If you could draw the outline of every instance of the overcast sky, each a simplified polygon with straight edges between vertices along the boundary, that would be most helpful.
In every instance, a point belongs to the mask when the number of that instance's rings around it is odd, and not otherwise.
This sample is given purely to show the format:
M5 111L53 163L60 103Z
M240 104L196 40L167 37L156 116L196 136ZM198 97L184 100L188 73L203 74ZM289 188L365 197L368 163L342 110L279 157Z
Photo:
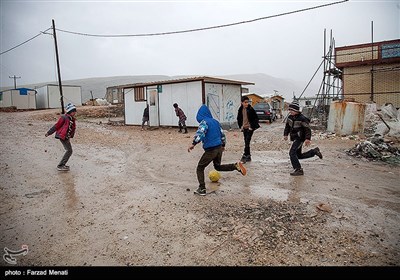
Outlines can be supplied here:
M6 51L52 27L53 18L57 29L96 35L131 35L169 32L211 27L269 17L265 19L237 25L194 32L157 36L123 37L102 37L82 36L56 31L62 80L80 79L98 77L136 75L206 75L213 76L239 74L265 73L274 77L308 82L322 61L324 46L324 30L326 30L327 47L329 46L331 30L336 47L372 42L371 23L373 21L373 42L400 39L400 0L390 1L362 1L350 0L346 2L277 17L272 16L341 1L190 1L35 1L1 0L0 53L7 52L0 56L1 76L0 87L13 86L14 81L10 76L18 76L17 85L57 81L57 68L53 35L44 34L10 51Z

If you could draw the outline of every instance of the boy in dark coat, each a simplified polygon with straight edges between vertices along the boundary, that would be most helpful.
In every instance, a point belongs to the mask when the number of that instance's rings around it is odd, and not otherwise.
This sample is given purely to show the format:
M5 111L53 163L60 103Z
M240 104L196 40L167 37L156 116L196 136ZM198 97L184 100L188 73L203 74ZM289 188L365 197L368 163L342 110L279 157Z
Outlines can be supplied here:
M68 103L65 109L66 113L67 114L61 115L59 119L55 125L51 127L45 135L47 137L55 132L56 132L55 138L60 140L65 150L65 154L57 166L57 170L62 171L69 171L69 166L66 164L72 154L72 148L71 144L70 139L74 137L75 132L76 128L75 116L76 112L76 107L72 103Z
M243 155L241 161L244 163L251 161L250 144L252 136L254 131L260 127L258 117L253 107L249 103L249 96L242 96L241 101L241 105L238 110L237 117L237 121L239 127L243 133L245 146Z
M310 150L302 154L302 145L309 146L311 143L311 129L309 125L309 119L303 115L300 111L298 100L294 100L289 106L289 112L290 114L287 119L284 131L284 138L285 142L288 138L288 135L290 135L290 140L293 141L289 153L291 163L294 169L295 170L289 174L294 176L298 176L305 175L298 159L304 159L314 157L316 154L321 160L323 157L318 147Z
M229 164L221 164L222 156L226 142L225 134L219 122L213 118L209 108L203 104L198 111L196 118L199 123L199 126L192 143L188 149L189 153L198 143L203 142L204 153L200 159L197 166L197 175L199 186L195 193L203 196L206 195L206 191L204 173L205 169L212 161L215 169L219 171L233 171L235 170L239 172L243 175L246 175L247 171L243 164L240 162Z

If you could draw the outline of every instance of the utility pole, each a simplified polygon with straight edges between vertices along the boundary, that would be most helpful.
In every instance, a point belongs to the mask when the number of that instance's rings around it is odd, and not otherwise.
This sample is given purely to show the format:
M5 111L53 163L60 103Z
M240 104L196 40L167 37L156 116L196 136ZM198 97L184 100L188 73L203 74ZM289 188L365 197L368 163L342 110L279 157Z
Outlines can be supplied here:
M57 66L58 74L59 87L60 95L61 106L62 110L62 114L64 114L64 105L62 89L61 76L60 71L59 58L58 51L56 34L55 23L54 19L52 19L53 34L54 38L56 55Z
M373 21L371 21L371 93L370 100L373 101L374 101L374 49L373 28Z
M18 79L22 77L17 77L14 75L15 76L10 76L8 77L14 79L14 89L18 88L16 86L16 79Z

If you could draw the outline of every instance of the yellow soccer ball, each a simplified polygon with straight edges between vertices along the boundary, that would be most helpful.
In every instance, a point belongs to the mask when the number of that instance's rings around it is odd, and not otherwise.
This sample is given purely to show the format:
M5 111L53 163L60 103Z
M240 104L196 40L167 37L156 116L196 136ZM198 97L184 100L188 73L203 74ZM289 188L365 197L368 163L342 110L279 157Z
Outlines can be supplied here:
M221 177L220 173L216 170L211 170L208 175L209 179L213 182L218 182L218 181Z

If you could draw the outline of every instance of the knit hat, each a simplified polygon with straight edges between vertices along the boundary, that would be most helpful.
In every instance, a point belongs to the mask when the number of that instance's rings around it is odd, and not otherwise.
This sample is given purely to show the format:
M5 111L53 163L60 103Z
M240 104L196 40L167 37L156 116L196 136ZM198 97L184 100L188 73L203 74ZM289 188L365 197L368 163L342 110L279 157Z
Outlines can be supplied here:
M296 100L293 100L291 104L289 106L289 110L297 112L301 112L300 111L299 101L295 99Z
M76 108L75 105L71 104L73 103L68 103L65 108L66 109L66 113L76 112Z

